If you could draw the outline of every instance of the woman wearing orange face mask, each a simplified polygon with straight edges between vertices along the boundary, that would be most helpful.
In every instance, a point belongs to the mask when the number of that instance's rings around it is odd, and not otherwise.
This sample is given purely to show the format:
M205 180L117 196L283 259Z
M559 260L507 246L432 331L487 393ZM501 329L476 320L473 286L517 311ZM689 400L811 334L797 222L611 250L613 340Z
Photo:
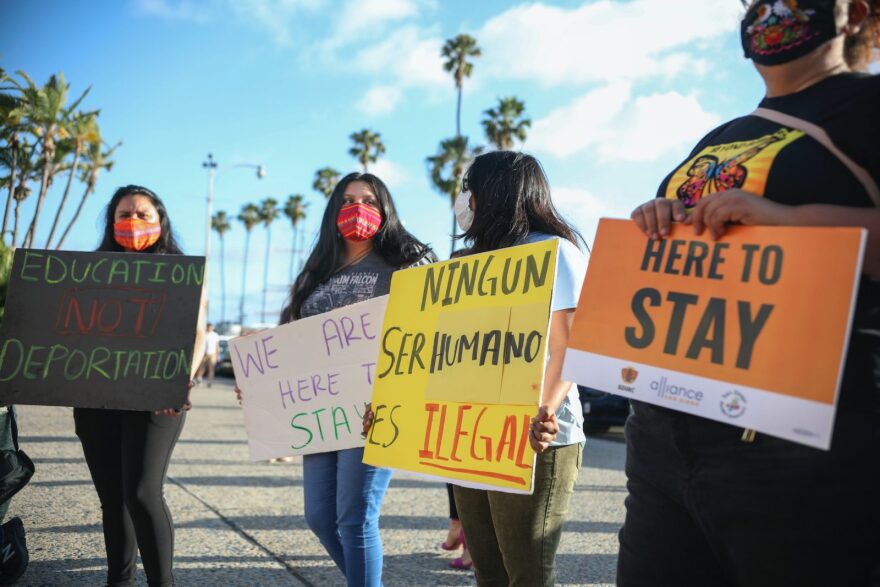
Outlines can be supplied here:
M173 523L163 495L163 485L170 458L185 421L185 412L192 406L188 400L180 409L169 408L160 413L78 408L74 409L75 426L102 507L103 527L108 563L108 587L135 585L137 555L140 551L149 586L172 586ZM130 185L117 190L107 207L103 239L97 250L102 251L162 254L182 254L175 240L165 208L158 196L148 189ZM203 350L200 327L195 348ZM202 358L195 355L193 365L199 365Z

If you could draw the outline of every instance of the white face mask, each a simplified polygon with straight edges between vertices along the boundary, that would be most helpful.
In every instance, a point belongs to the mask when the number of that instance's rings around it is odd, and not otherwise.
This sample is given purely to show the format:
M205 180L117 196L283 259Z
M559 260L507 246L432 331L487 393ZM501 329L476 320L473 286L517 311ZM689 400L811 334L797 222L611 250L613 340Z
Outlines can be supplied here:
M454 212L459 228L464 232L468 231L472 224L474 219L474 211L470 209L470 201L471 195L469 191L466 191L459 194L454 203Z

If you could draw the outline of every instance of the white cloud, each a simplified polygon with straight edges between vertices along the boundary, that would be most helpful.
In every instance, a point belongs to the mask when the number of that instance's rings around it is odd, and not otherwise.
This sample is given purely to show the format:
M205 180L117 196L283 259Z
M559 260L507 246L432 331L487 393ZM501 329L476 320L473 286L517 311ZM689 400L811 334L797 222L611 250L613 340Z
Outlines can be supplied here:
M592 247L599 219L603 217L622 218L628 218L631 211L629 207L608 199L599 197L587 190L580 188L561 186L552 188L552 195L554 203L558 209L581 233L590 247Z
M357 108L362 112L370 116L378 116L390 113L394 110L402 98L403 93L401 88L396 86L377 85L370 88L357 104Z
M380 159L375 163L371 164L368 171L380 178L389 188L392 192L404 184L408 180L408 176L403 167L387 159Z
M282 46L290 46L293 40L292 33L295 18L306 12L313 12L324 5L326 0L145 0L136 0L136 8L141 14L173 20L185 20L195 22L206 22L210 20L223 17L225 13L233 13L236 18L245 23L268 32L276 44Z
M579 84L618 79L632 79L687 71L697 59L691 56L683 58L680 51L689 49L695 41L716 39L723 34L736 30L743 9L737 2L722 0L634 0L630 2L599 0L570 9L535 3L516 6L489 20L475 35L484 51L480 67L489 78L537 80L546 85Z
M569 104L553 111L543 119L534 120L528 142L529 148L549 153L558 157L566 157L579 152L605 139L607 134L606 127L608 122L619 115L631 97L631 85L625 82L618 82L589 92ZM596 131L602 129L601 137Z
M676 92L667 92L637 98L627 113L619 118L612 128L613 136L598 148L601 161L613 160L638 162L655 160L671 149L693 144L709 130L720 122L719 117L704 110L694 94L682 95Z
M359 51L354 58L354 66L359 71L381 76L385 79L396 80L398 85L405 86L419 85L424 86L448 86L450 82L448 76L443 70L440 52L443 43L439 36L428 34L426 30L413 25L406 25L387 36L383 41Z
M365 32L374 32L389 23L396 22L418 15L422 2L418 0L346 0L337 19L336 31L334 35L335 44L343 44L347 41L360 37Z
M414 25L406 25L387 35L382 41L358 50L352 58L344 59L330 51L325 56L338 66L361 75L368 75L378 82L355 104L360 111L372 116L388 114L400 103L406 89L415 87L430 88L448 88L451 84L449 77L443 70L440 52L442 41L439 36L430 31Z
M707 61L694 51L694 45L717 42L719 37L736 30L742 9L737 3L724 0L676 0L672 10L669 0L585 0L578 7L566 8L537 3L517 5L492 18L471 32L478 40L483 55L476 62L474 78L467 81L466 90L500 81L535 81L546 86L608 84L618 81L634 82L649 78L669 80L687 75L694 81L708 72ZM420 6L427 0L350 0L338 22L335 37L364 32L344 12L363 11L363 22L375 22L380 29L390 23L402 23L376 42L358 49L351 57L340 42L332 40L325 45L326 57L338 66L377 78L379 83L404 90L417 87L430 90L450 87L449 74L443 70L440 51L445 39L437 29L418 25L414 18L420 15Z
M616 161L642 162L655 160L670 150L692 143L719 121L718 117L705 111L695 94L683 95L677 92L656 93L632 99L632 86L626 82L615 82L584 94L571 103L553 111L545 117L535 121L529 141L529 147L562 159L594 148L601 162Z
M282 46L291 46L293 41L292 32L294 18L305 12L312 12L323 6L324 0L227 0L238 17L249 21L254 25L265 30L271 34L276 44Z

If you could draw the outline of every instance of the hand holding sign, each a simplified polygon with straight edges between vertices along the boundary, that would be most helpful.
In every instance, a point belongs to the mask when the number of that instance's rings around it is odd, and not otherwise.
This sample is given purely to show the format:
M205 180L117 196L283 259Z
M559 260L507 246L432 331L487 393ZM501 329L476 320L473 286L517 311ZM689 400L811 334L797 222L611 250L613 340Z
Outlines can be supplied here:
M740 189L731 189L714 195L710 198L704 198L700 199L690 215L685 219L685 224L694 225L695 235L701 235L706 228L714 240L723 236L730 224L771 226L785 224L786 218L790 217L789 207Z
M653 199L638 207L631 213L631 218L639 229L649 238L656 239L667 237L672 228L673 222L685 222L687 214L684 204L679 200Z
M536 416L532 418L530 428L529 441L532 448L536 453L540 454L549 448L550 444L554 441L559 431L559 427L555 411L551 411L545 406L541 406Z

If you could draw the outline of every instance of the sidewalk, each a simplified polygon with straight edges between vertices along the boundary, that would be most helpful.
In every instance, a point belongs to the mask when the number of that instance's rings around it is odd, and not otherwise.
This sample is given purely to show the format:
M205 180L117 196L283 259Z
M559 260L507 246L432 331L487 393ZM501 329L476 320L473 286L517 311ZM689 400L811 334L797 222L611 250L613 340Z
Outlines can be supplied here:
M305 524L303 513L301 461L280 465L249 463L242 414L227 380L221 380L211 390L204 387L193 390L193 405L172 461L166 495L177 526L175 574L179 586L237 586L344 585L343 578ZM105 561L98 500L91 483L73 427L71 409L23 406L19 407L21 444L36 463L37 471L30 485L14 499L9 515L24 519L32 563L19 585L48 586L97 586L105 580ZM559 585L612 585L615 575L617 532L622 522L625 479L622 471L625 447L618 439L589 439L584 461L558 558ZM444 486L398 472L385 499L381 524L386 556L384 578L385 586L442 585L475 585L472 573L449 570L447 564L453 556L438 549L447 527L448 505ZM138 585L147 585L141 570Z

